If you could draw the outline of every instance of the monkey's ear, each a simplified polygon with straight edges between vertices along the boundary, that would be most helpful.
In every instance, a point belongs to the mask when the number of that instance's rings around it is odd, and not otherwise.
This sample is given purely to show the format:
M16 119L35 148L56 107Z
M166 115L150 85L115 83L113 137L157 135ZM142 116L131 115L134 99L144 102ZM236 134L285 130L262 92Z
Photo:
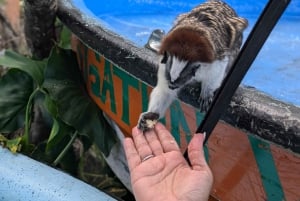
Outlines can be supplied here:
M161 61L162 64L166 64L167 60L168 60L168 56L166 51L165 50L163 57Z

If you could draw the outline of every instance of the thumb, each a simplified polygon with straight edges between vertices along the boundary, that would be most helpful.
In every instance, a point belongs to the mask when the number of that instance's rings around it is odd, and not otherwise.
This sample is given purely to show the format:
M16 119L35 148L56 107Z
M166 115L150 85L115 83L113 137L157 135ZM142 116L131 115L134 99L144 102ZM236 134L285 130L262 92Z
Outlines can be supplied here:
M206 161L205 158L203 148L203 142L205 138L205 133L203 134L195 134L190 142L188 146L188 154L192 169L197 170L202 170L207 169L208 166Z

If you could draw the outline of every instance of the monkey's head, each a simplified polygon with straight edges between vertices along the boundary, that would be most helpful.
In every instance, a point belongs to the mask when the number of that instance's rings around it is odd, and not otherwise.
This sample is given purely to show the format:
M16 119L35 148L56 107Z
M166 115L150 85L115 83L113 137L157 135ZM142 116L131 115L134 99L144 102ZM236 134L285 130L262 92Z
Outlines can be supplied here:
M201 67L201 63L212 63L215 59L215 55L214 50L212 45L204 34L204 33L187 28L179 28L170 32L162 41L159 52L162 56L161 64L165 64L165 76L167 80L170 89L174 89L179 88L184 85L192 79L195 75L197 69Z

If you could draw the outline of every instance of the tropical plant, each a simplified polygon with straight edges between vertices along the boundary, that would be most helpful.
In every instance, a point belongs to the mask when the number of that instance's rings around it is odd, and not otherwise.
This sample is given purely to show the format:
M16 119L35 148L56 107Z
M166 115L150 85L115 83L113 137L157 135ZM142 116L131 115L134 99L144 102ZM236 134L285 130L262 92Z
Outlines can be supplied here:
M114 131L107 122L101 111L87 95L77 62L76 54L70 49L70 32L58 21L56 25L61 27L60 40L52 50L48 58L43 60L35 60L7 49L0 59L0 66L5 66L8 70L0 79L0 145L8 148L14 153L19 152L23 153L37 160L59 168L92 184L101 189L120 197L126 194L126 190L107 165L102 155L108 155L112 147L116 141ZM44 136L38 140L33 142L35 121L43 122L51 129L45 134L37 133ZM87 154L87 150L92 151L99 150L93 163L98 163L96 172L92 172L90 165L87 171L85 168L90 163L86 158ZM82 146L81 156L76 155L73 149L78 140ZM98 179L101 183L97 184ZM90 174L94 175L93 179Z
M24 134L9 140L2 134L2 143L13 151L21 150L29 155L34 157L36 153L43 152L47 157L47 162L51 162L51 159L55 158L51 163L56 166L66 154L75 138L80 138L84 141L87 149L94 141L104 155L108 155L111 147L115 142L114 133L104 118L102 113L86 94L79 70L74 52L55 46L48 59L41 61L36 61L18 54L9 50L5 52L4 56L0 58L0 65L9 67L8 71L0 80L0 133L10 133L15 131L24 125ZM32 116L32 109L35 102L42 102L39 106L44 108L52 119L51 131L49 137L46 142L43 142L36 147L31 144L29 139Z

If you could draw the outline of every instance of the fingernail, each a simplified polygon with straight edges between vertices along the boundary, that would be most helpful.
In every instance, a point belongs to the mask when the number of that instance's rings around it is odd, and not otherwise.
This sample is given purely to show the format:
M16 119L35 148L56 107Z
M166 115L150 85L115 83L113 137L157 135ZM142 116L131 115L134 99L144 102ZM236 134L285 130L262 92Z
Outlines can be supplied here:
M203 132L204 137L204 141L206 138L206 132Z
M204 136L204 140L206 137L206 132L202 132L204 133L197 133L195 134L200 134Z

